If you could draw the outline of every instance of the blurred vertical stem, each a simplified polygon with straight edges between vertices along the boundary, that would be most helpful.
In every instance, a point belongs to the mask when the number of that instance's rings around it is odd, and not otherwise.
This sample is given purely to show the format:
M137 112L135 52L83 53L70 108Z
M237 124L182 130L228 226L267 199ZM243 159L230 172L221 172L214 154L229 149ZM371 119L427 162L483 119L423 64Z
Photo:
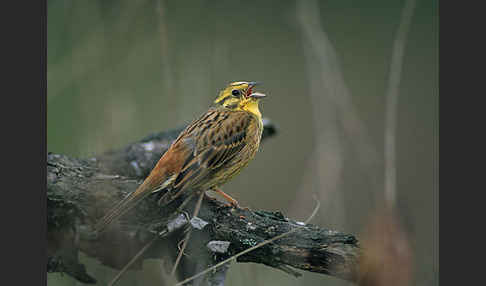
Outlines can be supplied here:
M174 78L173 73L172 67L170 59L169 34L167 24L167 11L165 0L158 0L156 3L156 7L158 15L157 20L161 51L162 78L162 82L164 83L164 95L171 95L175 94ZM175 97L167 96L168 104L178 109L178 105L173 102ZM168 110L169 113L174 111Z
M158 0L157 2L158 22L160 41L162 58L163 76L166 86L166 94L172 94L172 87L173 87L171 66L169 61L170 57L169 56L168 31L166 23L166 19L165 6L164 0Z
M339 132L343 132L346 137L351 139L350 141L358 156L358 162L366 173L371 183L370 190L376 190L379 183L377 170L379 165L378 154L375 147L372 143L365 124L359 117L356 109L352 102L351 94L344 80L337 54L320 22L319 7L317 1L298 0L296 10L298 22L302 31L302 35L308 66L309 75L313 77L311 84L311 98L314 108L314 113L322 114L330 112L325 119L318 120L314 117L314 126L321 126L322 132L315 132L322 143L316 146L324 146L329 149L320 151L332 159L322 162L332 169L342 168L343 160L341 152L343 147L339 145ZM321 173L317 177L326 176L320 181L338 183L337 179L328 177L340 175L337 171L333 174ZM337 200L332 200L335 206ZM329 136L333 134L334 138ZM340 211L342 208L337 207ZM327 206L322 208L327 209Z
M343 223L344 215L342 208L342 195L338 190L342 181L343 159L338 117L339 117L335 97L343 89L342 82L337 79L339 73L330 44L327 40L325 33L321 28L319 11L317 1L297 1L297 18L303 31L304 53L309 80L309 97L312 108L313 127L315 136L315 143L313 153L308 162L309 178L311 184L316 184L313 188L318 194L319 199L327 204L323 209L323 216L337 225ZM309 189L306 185L302 189Z
M397 112L399 93L399 89L402 69L404 52L406 43L407 36L410 26L416 2L415 0L406 0L405 5L402 11L400 23L396 35L393 46L388 85L386 96L385 134L384 143L385 152L384 156L385 160L385 200L389 206L394 206L396 198L396 132Z

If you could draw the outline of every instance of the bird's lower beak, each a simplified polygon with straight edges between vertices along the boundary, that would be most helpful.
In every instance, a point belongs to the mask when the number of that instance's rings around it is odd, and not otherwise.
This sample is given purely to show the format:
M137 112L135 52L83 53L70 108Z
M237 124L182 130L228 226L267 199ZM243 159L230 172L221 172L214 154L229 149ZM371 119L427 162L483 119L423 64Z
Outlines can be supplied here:
M250 95L249 97L256 99L260 99L266 97L266 95L262 93L256 92L255 92L251 94Z

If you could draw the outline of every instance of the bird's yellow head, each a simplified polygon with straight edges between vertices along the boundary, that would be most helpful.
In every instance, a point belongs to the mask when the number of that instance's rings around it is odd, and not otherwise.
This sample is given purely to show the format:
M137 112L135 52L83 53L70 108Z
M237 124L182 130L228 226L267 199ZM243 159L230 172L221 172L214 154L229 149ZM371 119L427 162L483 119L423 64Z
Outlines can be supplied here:
M258 82L233 82L228 85L225 89L221 91L219 95L213 103L218 106L223 106L229 109L236 110L242 110L250 112L261 118L261 114L258 107L258 103L260 99L266 96L265 94L253 91L254 86L258 85Z

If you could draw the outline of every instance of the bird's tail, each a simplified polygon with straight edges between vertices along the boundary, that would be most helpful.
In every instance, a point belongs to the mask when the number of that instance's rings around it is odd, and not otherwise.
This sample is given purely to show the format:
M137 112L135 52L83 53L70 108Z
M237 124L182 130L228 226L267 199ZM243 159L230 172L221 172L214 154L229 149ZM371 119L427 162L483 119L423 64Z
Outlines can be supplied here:
M95 233L100 233L104 230L114 221L123 215L130 210L140 202L144 198L151 193L151 189L150 184L148 179L143 184L138 187L136 191L132 192L118 203L111 209L108 212L95 226Z

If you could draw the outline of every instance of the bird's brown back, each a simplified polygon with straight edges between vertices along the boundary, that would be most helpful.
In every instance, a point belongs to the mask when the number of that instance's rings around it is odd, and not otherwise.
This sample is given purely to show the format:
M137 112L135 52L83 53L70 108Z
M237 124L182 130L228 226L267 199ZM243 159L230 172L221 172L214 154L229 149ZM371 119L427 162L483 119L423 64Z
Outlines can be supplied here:
M258 149L263 128L261 120L249 112L229 110L222 107L210 108L206 113L192 123L181 133L161 159L152 172L154 176L150 180L153 187L163 184L164 180L172 180L166 187L168 192L167 201L177 197L189 189L198 190L207 190L213 187L222 185L241 171L255 155Z

